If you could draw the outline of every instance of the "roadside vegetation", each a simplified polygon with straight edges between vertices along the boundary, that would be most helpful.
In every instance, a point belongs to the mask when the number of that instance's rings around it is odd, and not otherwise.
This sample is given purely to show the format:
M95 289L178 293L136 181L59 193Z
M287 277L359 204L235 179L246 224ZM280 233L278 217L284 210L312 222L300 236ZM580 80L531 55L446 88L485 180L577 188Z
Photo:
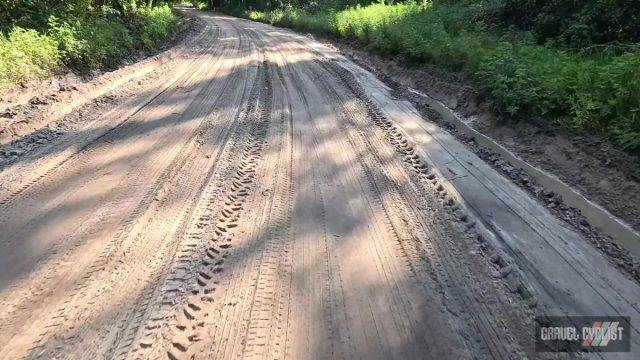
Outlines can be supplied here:
M148 1L52 0L5 0L0 3L0 90L9 85L36 78L49 76L65 67L82 72L97 68L110 69L122 63L123 59L131 58L136 50L153 50L164 39L171 34L179 23L180 19L167 4Z
M321 3L303 0L279 3L258 0L224 1L216 5L228 13L272 24L320 34L326 34L357 41L363 45L383 53L400 54L417 64L427 63L464 74L475 83L487 102L506 119L546 123L548 127L574 132L601 133L631 153L640 153L640 25L640 2L596 0L587 2L560 0L552 2L539 0L435 0L418 3L411 1L396 3L338 0Z

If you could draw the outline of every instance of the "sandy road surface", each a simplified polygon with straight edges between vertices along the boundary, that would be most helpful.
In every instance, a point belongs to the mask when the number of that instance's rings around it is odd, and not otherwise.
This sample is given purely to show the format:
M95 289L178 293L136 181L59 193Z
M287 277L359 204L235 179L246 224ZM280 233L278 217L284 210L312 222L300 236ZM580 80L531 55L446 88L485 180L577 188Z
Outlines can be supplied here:
M603 276L585 279L589 287L626 286L620 301L588 301L572 310L571 294L544 295L556 284L535 267L543 249L529 258L514 244L481 234L488 231L508 240L512 231L531 231L500 226L498 218L488 229L470 197L465 203L465 182L460 187L438 167L454 171L432 146L445 143L438 136L410 122L416 116L407 103L392 97L384 86L343 58L307 38L282 30L229 17L200 13L208 25L193 42L190 51L153 93L141 94L110 113L109 127L88 124L68 145L61 144L40 159L4 169L0 175L4 187L0 192L0 350L1 358L165 358L176 359L201 358L507 358L538 357L532 348L532 318L537 311L596 312L637 316L639 288L603 260ZM509 248L529 261L519 268L517 256L509 257ZM553 271L570 271L557 264ZM568 260L570 270L579 266Z

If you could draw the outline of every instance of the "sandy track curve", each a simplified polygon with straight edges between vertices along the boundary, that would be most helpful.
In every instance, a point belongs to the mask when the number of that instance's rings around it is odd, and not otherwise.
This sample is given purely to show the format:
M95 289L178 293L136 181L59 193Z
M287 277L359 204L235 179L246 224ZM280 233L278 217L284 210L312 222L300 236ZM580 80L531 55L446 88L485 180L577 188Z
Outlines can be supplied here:
M533 351L531 333L536 308L560 306L535 292L536 281L485 241L481 220L455 194L421 145L422 135L406 129L390 106L407 107L390 96L385 87L361 79L351 63L310 40L287 31L224 16L199 13L208 24L172 77L158 85L162 90L152 96L144 93L131 101L143 105L134 112L112 111L112 129L90 129L77 137L78 146L15 169L5 169L0 176L13 182L0 196L0 344L1 358L216 358L490 358L505 359L540 356Z

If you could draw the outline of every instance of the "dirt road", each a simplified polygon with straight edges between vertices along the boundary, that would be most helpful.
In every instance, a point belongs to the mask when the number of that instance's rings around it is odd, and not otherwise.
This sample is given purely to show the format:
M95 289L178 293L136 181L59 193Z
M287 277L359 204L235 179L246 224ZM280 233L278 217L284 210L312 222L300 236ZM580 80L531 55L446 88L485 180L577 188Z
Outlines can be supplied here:
M565 250L528 242L527 233L555 223L542 213L527 226L517 222L535 215L503 214L501 205L524 200L518 197L495 204L475 186L500 175L477 164L476 173L466 174L455 161L471 164L478 160L465 153L447 152L447 159L433 146L446 146L438 134L411 121L422 121L407 103L393 97L386 87L344 58L308 38L268 26L218 15L198 13L208 24L179 63L154 91L141 93L105 115L108 121L91 123L28 160L4 169L0 174L0 349L2 359L33 358L212 358L501 358L540 357L532 349L533 316L538 312L638 316L640 289L567 228L559 236L575 237ZM586 263L602 266L599 273L578 277ZM606 302L601 299L611 286L617 289ZM542 269L539 262L555 261L553 256L563 259ZM573 260L562 251L580 253L580 260ZM490 202L484 210L474 206L479 200ZM486 220L489 208L496 219ZM502 191L511 194L506 182Z

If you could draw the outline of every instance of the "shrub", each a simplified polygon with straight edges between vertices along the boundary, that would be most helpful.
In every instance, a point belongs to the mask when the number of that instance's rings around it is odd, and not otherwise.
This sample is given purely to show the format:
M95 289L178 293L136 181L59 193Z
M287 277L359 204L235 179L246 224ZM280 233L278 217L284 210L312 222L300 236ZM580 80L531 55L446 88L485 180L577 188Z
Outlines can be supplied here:
M53 17L50 20L50 36L57 41L60 52L68 66L82 70L100 67L112 68L119 64L126 55L134 46L134 39L125 25L118 17L103 17L93 18L82 21L78 20L65 22Z
M99 18L83 24L79 28L79 38L88 44L86 55L84 59L84 65L87 69L102 66L110 68L117 66L131 49L134 47L134 39L125 25L119 18Z
M178 16L174 13L168 5L165 4L161 6L150 8L141 8L136 15L138 24L137 25L137 33L144 48L149 50L154 48L159 41L167 37L173 28L178 24L179 20Z
M62 12L60 16L50 15L44 26L38 17L38 26L46 28L46 32L14 26L5 36L0 30L0 90L10 84L33 78L46 76L57 69L63 64L74 69L84 71L95 68L114 68L136 48L149 50L155 48L158 43L169 35L179 22L179 18L167 4L152 8L141 8L128 14L127 18L122 18L115 10L106 7L98 11L90 11L84 14L74 10L73 4L82 2L78 0L70 5L67 12Z
M33 30L27 30L15 26L7 36L0 33L0 88L7 86L8 84L15 83L25 80L45 76L59 67L61 62L60 54L57 49L57 44L55 40L45 35L42 35Z

